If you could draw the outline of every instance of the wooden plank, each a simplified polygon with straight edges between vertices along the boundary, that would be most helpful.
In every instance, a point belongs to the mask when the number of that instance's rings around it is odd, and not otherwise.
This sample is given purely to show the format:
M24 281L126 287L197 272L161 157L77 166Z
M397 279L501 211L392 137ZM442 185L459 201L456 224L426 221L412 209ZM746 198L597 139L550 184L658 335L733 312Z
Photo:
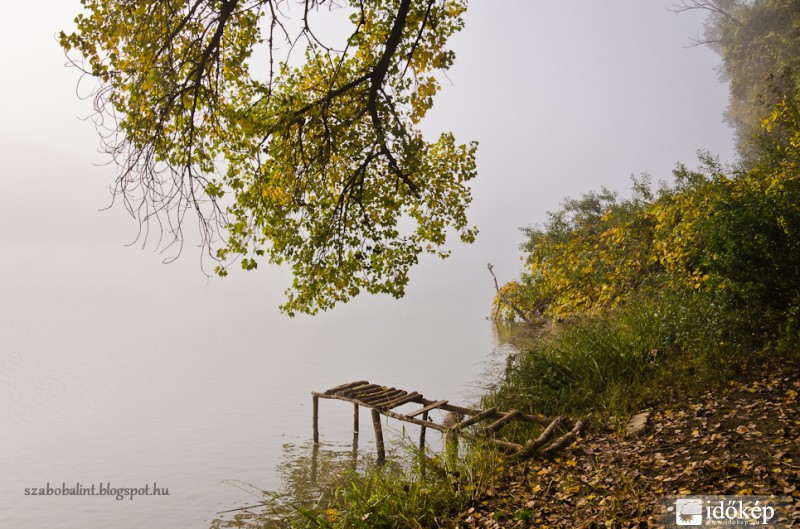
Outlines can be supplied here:
M434 429L439 431L445 434L449 429L441 425L431 421L423 421L419 419L415 418L411 418L405 415L396 412L390 411L383 412L390 417L403 421Z
M441 406L441 409L446 411L451 412L464 416L470 416L475 415L481 412L483 410L472 408L468 408L455 405L449 403Z
M367 393L355 395L353 397L364 403L369 406L371 406L371 403L374 399L383 397L390 393L392 390L382 388L380 391L372 391Z
M406 414L406 416L412 418L418 415L423 414L436 408L438 408L448 403L448 400L440 400L431 403L413 412Z
M519 419L530 423L542 425L547 425L551 422L552 418L548 418L544 416L540 415L534 415L523 413L521 412L518 417Z
M539 451L540 447L550 440L554 434L556 429L566 421L566 417L560 416L552 421L548 427L544 429L544 430L537 439L530 441L518 452L518 456L522 458L528 457Z
M370 388L360 391L346 392L345 395L349 396L363 400L373 395L383 394L388 389L377 385L376 387Z
M373 423L378 451L378 459L381 463L385 458L385 449L381 424L381 414L406 422L421 426L419 448L424 451L426 430L430 427L447 435L452 442L456 436L475 441L481 439L483 435L498 431L514 419L548 426L539 438L523 445L489 437L484 438L506 453L515 453L519 456L524 456L539 450L552 438L555 428L564 422L563 417L553 421L543 416L530 414L515 410L503 412L494 408L483 410L454 405L445 400L432 401L425 398L417 392L410 392L392 387L382 386L364 381L355 381L329 389L323 393L312 392L313 399L314 443L319 443L319 430L318 423L319 407L318 398L324 398L342 400L354 404L354 443L357 443L359 406L371 408ZM429 420L429 411L439 409L469 418L450 427ZM393 408L409 402L419 403L423 407L404 415L390 410ZM474 432L466 431L468 427L488 419L495 420L486 427ZM555 441L551 446L556 446L566 438L569 443L576 434L572 432ZM580 424L574 430L579 430L584 425ZM422 420L414 418L422 414Z
M387 403L402 397L408 395L408 392L404 390L395 390L380 396L370 397L369 400L372 405L376 407L382 407Z
M361 398L366 397L364 396L374 397L380 394L384 394L397 391L403 391L393 387L384 387L386 386L378 388L377 390L371 390L367 392L361 392L357 395Z
M367 384L358 386L337 392L337 394L344 395L356 395L367 392L382 390L382 387L376 384Z
M395 399L380 405L383 408L394 408L406 403L413 401L421 396L418 392L413 392L403 396L399 397Z
M467 419L457 424L453 425L452 429L456 430L460 430L477 423L484 419L491 417L497 413L497 408L490 408Z
M518 417L521 412L517 410L512 410L504 415L500 418L483 429L483 433L492 433L498 430L504 426L512 420Z
M371 393L367 395L362 394L358 395L358 399L368 402L377 402L391 396L392 397L406 392L401 389L393 388L388 388L376 393Z
M325 391L325 394L330 394L334 393L360 385L367 384L369 383L366 381L356 381L337 386L329 389Z
M496 445L503 451L507 453L514 453L518 452L523 448L522 445L515 443L493 438L486 438L485 440L490 442Z
M398 390L379 397L369 398L370 402L376 407L383 407L387 404L395 400L401 399L408 395L408 392L404 390Z
M392 399L400 396L406 393L404 390L400 390L392 388L380 394L370 395L366 397L360 395L359 398L363 401L368 403L372 407L374 407L385 401L388 401Z

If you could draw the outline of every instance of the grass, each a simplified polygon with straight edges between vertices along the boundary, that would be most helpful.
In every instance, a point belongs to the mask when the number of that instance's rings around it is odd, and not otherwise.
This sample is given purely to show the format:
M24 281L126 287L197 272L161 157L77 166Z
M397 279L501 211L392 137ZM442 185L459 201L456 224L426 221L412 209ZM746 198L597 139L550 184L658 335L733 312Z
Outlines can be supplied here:
M551 416L562 414L594 417L627 416L653 404L679 395L694 394L723 383L764 360L765 331L755 326L746 311L737 309L720 295L686 291L663 291L635 297L624 306L571 321L557 332L543 335L529 351L517 357L501 383L485 397L485 404L507 409L516 408Z
M444 454L419 454L417 449L409 444L405 449L406 457L388 461L382 465L375 465L361 472L344 471L337 475L316 502L301 504L292 502L292 498L266 495L271 504L261 514L241 513L213 521L210 529L222 529L235 527L269 529L354 528L419 529L446 525L449 519L470 507L496 478L505 462L497 453L488 448L472 448L463 450L460 458L454 459Z

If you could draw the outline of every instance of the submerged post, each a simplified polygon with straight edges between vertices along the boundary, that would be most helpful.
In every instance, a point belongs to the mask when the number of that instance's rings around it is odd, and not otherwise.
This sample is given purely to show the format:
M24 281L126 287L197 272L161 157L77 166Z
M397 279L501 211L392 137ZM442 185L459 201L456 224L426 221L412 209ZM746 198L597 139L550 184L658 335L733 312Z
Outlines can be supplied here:
M312 447L311 464L311 485L317 485L318 465L318 459L319 445L314 443Z
M319 443L318 413L319 403L319 398L316 394L312 397L313 431L313 441L315 445Z
M425 440L426 430L426 426L422 425L421 427L419 444L419 448L420 452L424 454ZM428 418L428 411L424 411L422 415L422 420L427 422Z
M376 444L378 456L378 461L382 463L385 459L385 451L383 438L382 431L380 414L376 409L371 410L373 426L374 428L376 440Z
M353 433L353 439L351 453L351 470L355 472L357 468L358 456L358 433Z
M458 461L459 445L459 441L457 431L461 418L457 412L450 412L445 417L443 421L443 425L448 428L445 434L445 451L447 456L448 464L454 469Z

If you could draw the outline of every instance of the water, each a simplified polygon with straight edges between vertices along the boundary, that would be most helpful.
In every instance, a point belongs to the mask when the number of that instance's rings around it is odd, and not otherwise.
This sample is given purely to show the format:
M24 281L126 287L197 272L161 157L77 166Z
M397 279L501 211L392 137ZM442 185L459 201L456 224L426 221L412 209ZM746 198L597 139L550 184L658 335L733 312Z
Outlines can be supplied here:
M13 248L0 263L0 355L0 509L4 514L3 526L17 529L74 528L208 527L217 512L255 503L244 483L259 489L280 490L291 475L304 475L311 431L311 393L359 378L420 392L427 397L467 403L475 399L493 351L501 358L509 351L485 318L489 305L486 289L468 290L447 265L431 261L405 301L369 297L315 318L288 319L275 311L285 276L279 270L206 283L191 259L168 267L154 262L151 254L104 246L76 248L56 243ZM352 407L343 402L323 400L320 406L321 450L348 456L352 440ZM168 495L119 500L106 496L36 496L24 494L26 488L73 486L109 485L114 488L167 487ZM375 452L365 413L357 457L370 457ZM400 436L402 426L394 421L388 436Z

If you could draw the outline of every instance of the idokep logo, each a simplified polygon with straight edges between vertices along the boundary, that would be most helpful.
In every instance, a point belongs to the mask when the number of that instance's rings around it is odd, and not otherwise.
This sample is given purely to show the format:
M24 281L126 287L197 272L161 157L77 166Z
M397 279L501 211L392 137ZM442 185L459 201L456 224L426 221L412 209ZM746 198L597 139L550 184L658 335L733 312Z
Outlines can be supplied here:
M792 527L789 514L792 498L784 496L737 496L705 495L703 496L675 497L663 497L664 516L663 521L665 527L672 528L687 526L710 528L721 526L740 525L779 529Z
M703 500L699 498L680 498L675 500L675 509L676 525L683 526L697 526L702 525L703 521L702 513L703 509Z

